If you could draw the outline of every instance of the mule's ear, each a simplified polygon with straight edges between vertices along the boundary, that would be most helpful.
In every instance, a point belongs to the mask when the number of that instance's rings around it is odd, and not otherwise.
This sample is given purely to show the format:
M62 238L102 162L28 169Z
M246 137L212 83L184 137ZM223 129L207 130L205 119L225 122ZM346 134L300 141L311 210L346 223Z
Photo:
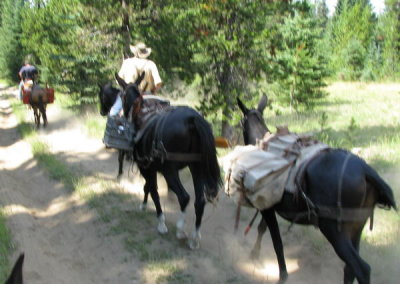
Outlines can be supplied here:
M238 96L237 98L237 102L239 107L245 116L247 114L249 110L242 102L239 98Z
M139 86L145 75L145 72L141 72L143 73L139 76L138 77L135 82L136 85Z
M6 282L4 283L7 284L23 284L23 270L24 254L22 253L19 257L15 264L10 276Z
M115 73L115 77L119 85L124 89L126 88L128 84L117 74L119 73Z
M257 107L257 110L261 113L263 113L264 110L267 105L268 99L266 95L263 95L261 98Z

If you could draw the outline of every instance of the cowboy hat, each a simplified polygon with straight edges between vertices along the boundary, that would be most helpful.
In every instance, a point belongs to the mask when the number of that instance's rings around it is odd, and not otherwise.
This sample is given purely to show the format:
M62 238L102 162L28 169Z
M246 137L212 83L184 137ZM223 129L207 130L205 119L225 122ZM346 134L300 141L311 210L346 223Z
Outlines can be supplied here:
M134 57L143 58L147 58L151 53L151 48L147 47L144 43L140 42L135 45L130 45L130 48L131 52L136 56Z

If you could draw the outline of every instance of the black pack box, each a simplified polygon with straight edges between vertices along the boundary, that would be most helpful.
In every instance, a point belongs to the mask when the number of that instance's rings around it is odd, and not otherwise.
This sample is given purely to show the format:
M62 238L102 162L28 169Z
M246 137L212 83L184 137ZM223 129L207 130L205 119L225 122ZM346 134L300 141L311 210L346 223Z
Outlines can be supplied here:
M135 132L134 125L123 117L115 117L109 116L107 120L105 132L103 140L104 144L108 147L123 150L133 151L133 140Z

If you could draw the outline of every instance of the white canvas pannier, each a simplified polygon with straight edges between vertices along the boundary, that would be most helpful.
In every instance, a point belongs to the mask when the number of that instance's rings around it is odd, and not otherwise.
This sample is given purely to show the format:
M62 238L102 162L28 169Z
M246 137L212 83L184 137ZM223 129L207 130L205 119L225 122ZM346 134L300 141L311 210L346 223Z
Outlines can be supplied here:
M229 154L223 158L223 166L225 174L225 192L236 199L241 204L247 206L254 207L261 210L271 207L281 200L292 163L284 158L262 150L255 146L250 145L248 146L238 146Z

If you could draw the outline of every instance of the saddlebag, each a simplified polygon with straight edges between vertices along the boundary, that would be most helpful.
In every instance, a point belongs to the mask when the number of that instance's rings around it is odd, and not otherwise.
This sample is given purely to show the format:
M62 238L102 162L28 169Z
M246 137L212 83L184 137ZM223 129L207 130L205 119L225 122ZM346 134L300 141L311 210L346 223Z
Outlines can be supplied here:
M105 132L103 140L103 143L108 147L122 150L133 151L133 142L135 131L134 125L123 117L109 116L107 120Z
M34 86L33 91L31 87L22 86L22 100L24 104L30 104L31 102L31 96L35 96L35 91L40 92L44 92L43 98L43 102L47 104L55 102L54 101L54 89L52 88L47 88L49 87L43 88L39 87L35 87Z

